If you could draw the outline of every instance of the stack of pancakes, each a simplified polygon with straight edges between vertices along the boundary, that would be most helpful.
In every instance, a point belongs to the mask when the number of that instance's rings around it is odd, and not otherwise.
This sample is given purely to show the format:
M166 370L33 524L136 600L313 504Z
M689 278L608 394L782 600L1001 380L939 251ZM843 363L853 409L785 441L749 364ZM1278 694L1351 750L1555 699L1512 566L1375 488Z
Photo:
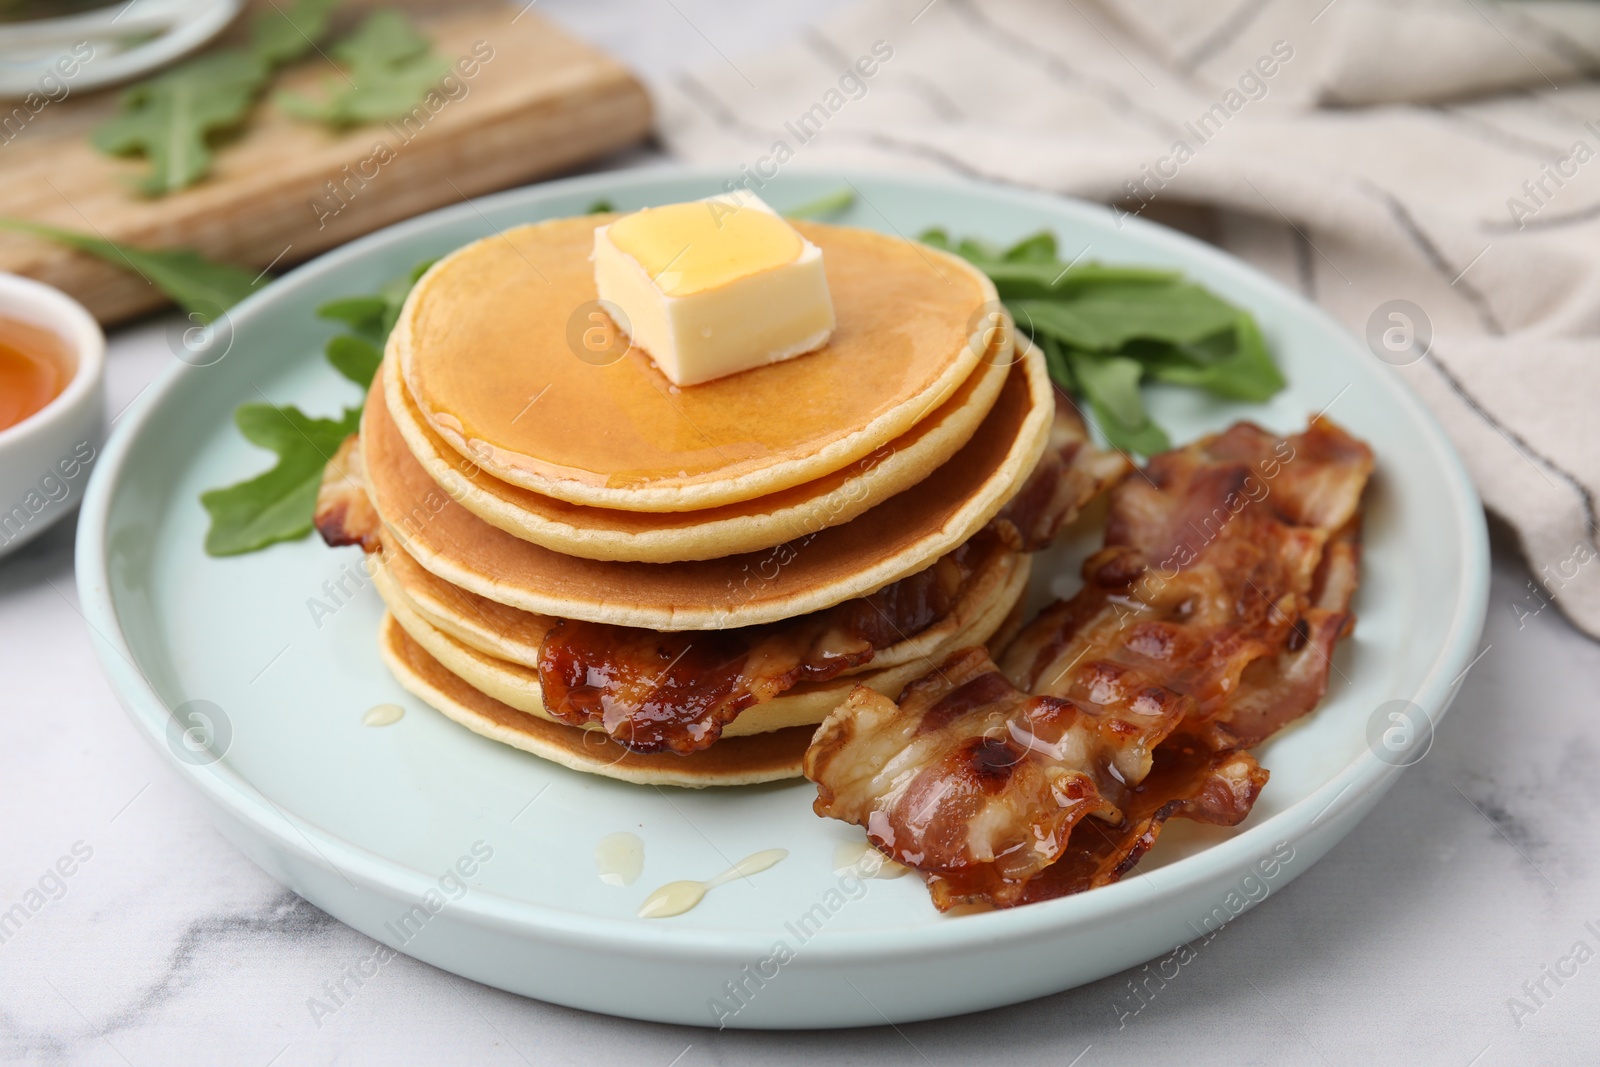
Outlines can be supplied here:
M796 776L813 729L859 682L892 696L953 649L988 642L1018 611L1029 560L1016 544L960 554L1019 490L1047 448L1055 402L1040 355L993 326L999 305L989 280L957 257L865 230L796 223L823 252L838 326L825 347L806 356L683 389L672 385L639 350L606 341L589 255L602 214L523 226L469 245L436 264L416 285L392 334L360 428L330 465L318 501L317 526L332 544L362 543L386 607L379 645L395 677L413 694L471 730L567 766L634 782L696 786L747 783ZM648 736L639 711L600 702L594 687L652 657L718 647L745 651L749 670L790 632L813 634L822 619L873 617L896 629L859 664L778 687L715 728ZM936 583L951 572L935 619L924 610L909 630L883 611L895 582ZM581 639L585 665L576 686L546 705L551 668ZM650 698L651 715L672 717L669 698ZM698 653L683 662L721 669Z

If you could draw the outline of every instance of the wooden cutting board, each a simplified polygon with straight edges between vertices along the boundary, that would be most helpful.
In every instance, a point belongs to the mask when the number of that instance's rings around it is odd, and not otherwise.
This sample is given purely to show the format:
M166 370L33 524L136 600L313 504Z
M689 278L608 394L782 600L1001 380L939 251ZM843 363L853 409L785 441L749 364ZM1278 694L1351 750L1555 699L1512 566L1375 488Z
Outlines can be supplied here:
M147 166L140 160L112 159L91 148L86 135L117 108L118 90L67 98L43 107L9 143L0 136L0 216L19 217L146 247L191 247L206 257L255 269L282 269L369 231L434 208L555 173L637 142L651 129L651 106L644 88L627 70L597 50L563 33L528 10L505 5L451 5L446 10L389 2L405 10L434 42L436 53L450 61L493 50L461 93L420 122L365 125L343 133L287 116L270 102L279 88L316 94L338 71L316 54L280 75L241 132L217 148L211 176L183 191L153 200L136 193L129 182ZM0 231L0 270L29 275L69 292L107 324L163 307L168 301L138 275L36 237ZM372 5L346 4L331 36L345 32Z

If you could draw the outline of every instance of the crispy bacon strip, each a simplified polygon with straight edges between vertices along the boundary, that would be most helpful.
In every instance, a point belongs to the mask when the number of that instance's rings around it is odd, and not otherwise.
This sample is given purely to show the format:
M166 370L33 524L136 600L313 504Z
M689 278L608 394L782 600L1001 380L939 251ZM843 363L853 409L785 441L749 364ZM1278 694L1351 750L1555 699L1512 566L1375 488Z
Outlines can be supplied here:
M716 742L724 727L746 708L780 694L802 682L827 680L868 663L882 650L918 635L950 612L976 574L1014 548L1009 539L992 529L981 533L925 569L873 593L812 614L774 624L717 631L668 632L563 619L543 638L538 665L546 707L556 718L574 725L599 723L612 739L640 752L693 752Z
M1202 735L1214 750L1253 747L1316 707L1326 692L1336 643L1353 629L1354 617L1348 610L1359 573L1359 521L1352 518L1328 544L1314 580L1309 605L1301 613L1281 651L1251 662L1241 676L1239 687L1223 713L1205 728Z
M1085 424L1071 404L1058 397L1047 447L1027 481L996 517L996 521L1012 524L1025 551L1037 551L1049 545L1061 530L1076 520L1082 509L1129 473L1133 467L1121 452L1099 449L1092 444Z
M1235 825L1247 817L1269 775L1248 752L1234 751L1219 754L1188 739L1174 738L1159 748L1150 774L1129 792L1120 821L1109 824L1092 819L1076 833L1062 858L1026 884L1020 903L1031 903L1079 892L1119 880L1134 867L1155 842L1168 818L1180 817L1216 825Z
M1089 822L1065 843L1053 839L1024 863L971 846L958 854L949 842L1022 841L1038 825L1056 825L1044 798L1026 777L1003 781L979 810L944 809L942 821L895 820L909 781L929 795L959 794L967 785L949 747L893 746L868 734L902 737L926 714L911 686L897 708L853 697L825 722L808 754L807 773L819 786L818 811L869 827L869 839L901 862L921 869L940 908L975 898L1002 906L1024 901L1031 880L1060 863L1089 864L1098 875L1065 883L1079 888L1121 875L1154 839L1162 820L1176 813L1219 821L1246 814L1266 775L1237 753L1315 706L1325 690L1333 645L1351 626L1347 608L1356 577L1357 508L1373 461L1367 447L1321 418L1304 433L1283 440L1247 423L1151 460L1143 476L1126 479L1113 493L1105 548L1084 563L1085 586L1073 599L1055 604L1028 625L1002 656L999 665L1014 689L995 689L993 703L964 709L968 723L1026 720L1027 694L1105 709L1121 687L1173 694L1164 707L1182 709L1176 720L1118 735L1126 749L1112 758L1086 750L1057 773L1076 770L1096 782L1100 796L1125 810ZM1157 744L1179 732L1198 761L1146 783ZM1118 846L1102 854L1078 844L1103 829ZM1118 767L1120 789L1105 786L1102 766ZM1226 793L1249 801L1235 809L1210 802ZM862 771L893 765L894 777Z
M1111 668L1082 683L1073 699L1023 694L1010 684L980 647L955 652L934 672L908 686L899 703L858 685L842 708L824 722L807 753L805 771L818 784L817 813L864 825L870 841L890 858L921 870L940 909L974 899L1015 904L1029 879L1059 858L1073 827L1090 814L1117 822L1127 783L1148 773L1151 748L1182 720L1191 702L1135 673Z
M1074 665L1108 658L1154 670L1172 687L1195 698L1193 727L1217 717L1236 696L1244 672L1255 660L1304 643L1312 619L1304 618L1321 583L1335 580L1322 566L1329 537L1342 533L1341 558L1354 547L1352 524L1372 462L1370 450L1325 420L1316 420L1306 432L1281 440L1246 422L1182 449L1153 457L1141 477L1128 478L1113 494L1105 547L1084 564L1085 587L1071 600L1054 604L1023 631L1002 657L1001 666L1019 688L1047 693L1068 682ZM1355 581L1353 556L1334 576L1347 589L1342 612Z
M352 434L344 440L325 466L314 507L314 525L326 543L333 547L358 544L368 553L379 551L381 522L367 494L360 452L359 434Z

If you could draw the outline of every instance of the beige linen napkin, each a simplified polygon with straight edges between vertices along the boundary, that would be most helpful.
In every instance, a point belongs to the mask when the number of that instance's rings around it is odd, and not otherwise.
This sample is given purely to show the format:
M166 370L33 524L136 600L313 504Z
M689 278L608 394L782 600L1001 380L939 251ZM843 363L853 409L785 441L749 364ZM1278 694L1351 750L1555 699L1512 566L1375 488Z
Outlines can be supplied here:
M854 164L963 174L1121 204L1130 211L1160 216L1181 202L1214 208L1212 240L1314 298L1368 343L1428 402L1461 452L1487 506L1514 526L1539 585L1517 602L1490 607L1525 619L1553 600L1585 631L1600 637L1600 556L1595 543L1600 480L1600 4L1474 0L1235 0L1227 4L1188 0L865 0L766 56L732 56L657 87L663 140L680 159L751 166Z

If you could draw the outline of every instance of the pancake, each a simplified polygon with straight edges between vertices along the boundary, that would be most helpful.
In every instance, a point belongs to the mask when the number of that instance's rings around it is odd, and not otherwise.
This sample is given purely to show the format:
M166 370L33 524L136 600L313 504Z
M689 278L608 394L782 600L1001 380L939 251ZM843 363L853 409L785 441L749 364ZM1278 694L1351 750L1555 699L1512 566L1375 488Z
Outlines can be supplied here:
M476 733L578 771L635 783L693 788L747 785L799 777L804 753L814 731L809 725L741 738L726 738L695 755L636 754L608 739L602 731L580 729L554 723L520 712L478 691L440 665L388 615L380 625L379 649L392 674L409 693Z
M630 512L569 503L499 480L450 448L428 425L405 390L396 361L386 360L380 372L386 407L411 452L433 480L456 501L484 521L519 538L565 554L597 560L667 562L702 560L761 550L848 521L924 479L967 442L993 406L1016 355L1007 335L939 408L894 441L823 478L761 498L698 511L663 513Z
M534 669L538 665L541 643L548 630L561 620L508 607L448 584L419 566L403 549L387 545L382 552L369 557L368 570L392 610L398 598L404 608L456 640L488 656ZM947 614L911 638L879 650L868 665L848 671L846 675L924 660L959 634L981 642L1002 625L1017 588L1027 570L1028 556L1013 551L997 557L972 576L964 592Z
M1045 447L1055 404L1041 354L1031 347L1010 371L996 403L970 441L930 477L850 521L774 549L710 560L663 564L589 560L562 554L520 539L481 520L439 488L408 449L375 386L362 418L361 447L367 490L384 527L384 540L401 546L426 569L450 583L499 603L540 614L661 630L719 629L772 622L815 611L871 592L924 567L971 536L1001 508L1027 478Z
M1017 568L1001 593L972 627L948 637L930 659L920 658L889 668L873 670L820 683L803 683L782 695L749 708L726 727L713 749L724 740L799 726L815 726L843 701L854 685L863 684L888 695L899 693L907 683L927 672L938 655L966 645L983 644L1002 623L1025 586L1026 568ZM412 610L392 587L379 586L392 618L444 668L476 689L521 712L555 723L543 703L537 672L524 666L488 656L434 627Z
M842 702L857 683L892 696L954 648L985 643L1004 622L1025 590L1030 559L1019 552L1000 556L947 617L915 637L885 651L891 662L872 661L865 670L824 682L802 683L774 698L749 707L725 727L714 748L724 740L799 726L815 726ZM501 659L455 637L420 613L383 564L374 569L374 583L393 620L443 667L478 690L516 710L555 723L543 701L538 672L530 666Z
M453 638L488 655L530 666L536 665L544 635L561 620L554 617L535 614L501 604L459 588L428 572L400 547L383 544L381 551L365 556L365 566L387 604L397 597L414 613Z
M422 417L449 447L505 482L571 503L627 511L665 512L699 510L766 496L836 473L896 439L952 395L978 364L988 338L968 338L998 298L988 277L956 256L873 231L798 222L796 227L822 249L838 325L826 346L805 356L688 387L675 387L637 348L602 366L579 357L590 314L599 312L590 256L594 229L613 216L594 215L517 227L468 245L436 263L413 288L387 346Z

